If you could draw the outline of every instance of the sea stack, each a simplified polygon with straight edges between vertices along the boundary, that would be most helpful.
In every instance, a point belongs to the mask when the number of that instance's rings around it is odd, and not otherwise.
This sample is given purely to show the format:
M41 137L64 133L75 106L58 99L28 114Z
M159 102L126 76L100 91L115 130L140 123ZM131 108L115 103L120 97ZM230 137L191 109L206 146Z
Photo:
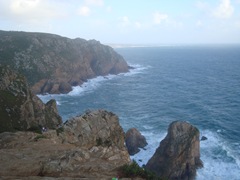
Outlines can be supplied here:
M195 179L196 173L197 168L201 168L203 165L200 159L200 149L199 130L195 127L186 122L176 121L171 123L168 129L168 133L166 137L161 141L160 145L152 157L147 164L145 168L156 173L160 177L168 179L172 179L191 180Z
M132 128L128 130L125 135L125 140L128 151L130 155L132 155L136 154L141 150L138 148L143 148L148 144L145 137L135 128Z

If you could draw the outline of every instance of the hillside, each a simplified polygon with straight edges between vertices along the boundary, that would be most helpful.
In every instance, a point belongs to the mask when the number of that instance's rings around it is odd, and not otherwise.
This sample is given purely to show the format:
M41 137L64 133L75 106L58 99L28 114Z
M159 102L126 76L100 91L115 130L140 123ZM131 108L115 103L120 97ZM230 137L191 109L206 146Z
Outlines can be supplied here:
M78 38L76 39L71 39L52 34L40 33L18 32L10 31L12 32L0 31L0 64L9 66L12 69L19 72L25 76L30 85L32 90L35 94L54 93L66 93L72 90L72 86L80 85L86 80L100 75L115 74L123 72L127 72L129 67L121 55L117 54L111 47L103 45L99 42L95 40L86 40Z
M62 122L62 120L58 113L55 100L51 100L45 104L35 95L31 92L26 81L25 77L19 74L14 72L10 69L6 67L0 65L0 126L0 133L7 131L17 131L21 130L22 131L32 129L39 130L43 127L54 129L58 127Z

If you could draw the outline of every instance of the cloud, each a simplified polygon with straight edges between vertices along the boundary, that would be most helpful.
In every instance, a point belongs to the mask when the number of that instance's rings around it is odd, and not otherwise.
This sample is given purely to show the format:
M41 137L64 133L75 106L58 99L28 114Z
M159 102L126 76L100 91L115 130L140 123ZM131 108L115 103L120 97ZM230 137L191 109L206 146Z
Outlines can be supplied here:
M86 6L83 6L78 9L78 14L82 16L89 16L90 14L90 8Z
M196 3L196 7L201 10L208 10L209 8L209 4L207 2L199 1Z
M107 6L106 9L107 12L112 12L112 7L111 6Z
M66 11L63 9L64 5L60 2L58 7L56 7L54 1L34 0L10 0L8 1L0 1L0 18L3 19L3 18L8 20L21 22L25 22L27 23L49 21L53 19L66 17L67 15Z
M158 12L157 12L153 14L153 18L154 24L161 24L162 22L167 20L168 19L168 15L166 14L162 14Z
M138 27L138 29L142 27L142 24L139 22L135 22L134 24L137 29Z
M240 29L240 21L236 21L235 23L235 27L239 29Z
M119 18L120 22L119 24L121 27L125 27L131 24L129 18L126 16L122 16L124 17Z
M203 22L200 20L198 20L195 25L198 27L202 27L203 26Z
M85 4L90 5L99 6L103 6L104 3L103 0L85 0Z
M214 17L226 19L226 18L230 18L233 14L234 10L233 6L231 4L230 0L221 0L221 3L219 5L213 12Z

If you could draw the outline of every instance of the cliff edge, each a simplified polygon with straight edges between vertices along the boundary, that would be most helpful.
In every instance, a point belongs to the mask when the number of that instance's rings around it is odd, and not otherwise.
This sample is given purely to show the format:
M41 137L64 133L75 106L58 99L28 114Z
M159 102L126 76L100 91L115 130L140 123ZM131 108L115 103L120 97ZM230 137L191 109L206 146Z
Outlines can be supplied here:
M25 76L31 87L32 91L36 94L53 93L51 94L66 93L72 90L72 86L80 85L88 79L98 76L104 76L110 74L117 74L123 72L127 72L129 68L123 57L114 51L111 47L103 45L99 42L95 40L86 40L78 38L76 39L71 39L52 34L40 33L19 32L9 31L11 32L4 31L0 31L0 64L7 65L12 69L19 72Z
M102 110L95 110L69 120L65 125L63 125L60 129L47 131L42 134L38 134L31 132L22 132L10 133L8 132L0 133L0 151L1 155L0 162L0 177L12 179L21 179L28 178L33 179L37 177L50 178L61 178L65 179L82 178L96 179L101 178L107 179L118 176L118 170L122 165L130 163L130 158L124 143L124 132L119 124L118 117L113 113Z
M26 80L25 77L11 70L10 68L0 65L0 78L1 76L0 83L0 132L11 131L22 131L31 129L40 130L42 126L51 129L55 129L58 125L62 124L62 120L58 113L55 100L51 100L45 104L35 95L31 92Z

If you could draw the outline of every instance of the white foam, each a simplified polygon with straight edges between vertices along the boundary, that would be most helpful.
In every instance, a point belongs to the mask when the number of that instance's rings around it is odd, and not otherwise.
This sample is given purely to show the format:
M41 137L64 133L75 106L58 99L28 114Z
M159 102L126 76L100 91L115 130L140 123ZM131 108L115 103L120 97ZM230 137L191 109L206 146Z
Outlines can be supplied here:
M205 136L209 139L200 142L201 154L201 158L204 164L204 168L197 170L197 180L207 180L205 179L222 180L228 179L235 180L239 180L240 175L240 171L239 160L238 162L239 157L233 156L231 152L232 152L228 145L226 145L217 132L213 132L208 130L203 130L205 131L201 131L201 135ZM142 150L130 158L133 159L141 166L147 163L148 161L153 155L155 151L159 145L161 141L166 136L167 132L155 133L152 131L152 127L148 126L144 127L145 131L141 132L146 138L148 145L144 148L147 150ZM239 147L239 144L235 145Z
M102 82L116 78L122 76L131 76L139 73L148 68L150 67L145 67L138 64L136 65L129 65L133 67L133 69L130 69L130 71L126 73L121 73L117 75L99 76L95 78L91 79L84 83L80 86L75 86L72 91L68 93L68 95L73 96L77 96L82 95L86 92L90 92L94 90L100 86Z
M57 105L61 105L61 102L57 101L56 100Z
M204 164L204 168L198 170L197 173L197 180L213 179L222 180L228 179L235 180L239 179L240 175L239 157L238 157L233 153L231 147L217 134L223 131L219 130L216 133L208 130L204 130L206 131L202 131L202 135L206 136L208 139L205 141L201 141L200 147L201 149L201 158Z
M129 72L122 74L125 76L131 76L137 74L145 72L143 71L152 67L150 66L143 66L139 64L133 64L127 63L132 67L134 68L132 70L131 68Z
M147 164L148 160L152 157L159 145L161 141L166 135L168 133L164 132L158 133L159 134L149 131L144 131L140 133L144 136L145 136L146 140L147 140L148 144L145 148L140 150L141 151L130 158L133 159L141 166L145 164Z

